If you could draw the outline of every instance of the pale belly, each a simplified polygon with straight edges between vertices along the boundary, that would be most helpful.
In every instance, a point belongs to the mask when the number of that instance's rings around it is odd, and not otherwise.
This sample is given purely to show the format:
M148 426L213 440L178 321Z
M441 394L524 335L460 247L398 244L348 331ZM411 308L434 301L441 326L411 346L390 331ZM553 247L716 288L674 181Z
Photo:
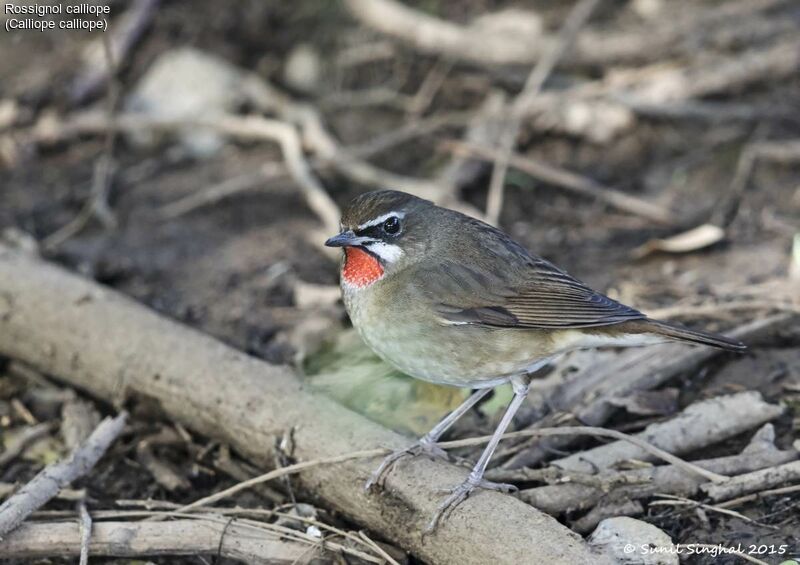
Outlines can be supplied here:
M513 376L530 372L540 367L550 358L572 347L572 340L558 334L563 332L544 332L539 330L493 329L478 326L448 325L442 322L432 313L405 305L377 305L370 293L343 288L345 304L352 322L364 342L380 357L399 370L413 377L435 383L475 388L494 386L508 380Z

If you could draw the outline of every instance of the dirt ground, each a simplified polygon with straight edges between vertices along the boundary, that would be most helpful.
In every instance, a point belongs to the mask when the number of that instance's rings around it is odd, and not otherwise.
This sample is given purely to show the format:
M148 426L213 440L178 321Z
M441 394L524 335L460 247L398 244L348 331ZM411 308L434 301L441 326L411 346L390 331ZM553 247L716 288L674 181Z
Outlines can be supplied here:
M636 126L605 142L522 127L518 151L673 210L678 224L662 226L511 169L499 224L524 245L598 289L648 312L680 305L674 320L721 331L774 313L770 284L788 278L794 239L800 231L800 162L758 162L740 198L730 192L742 152L754 141L795 139L800 132L800 72L782 81L764 82L706 98L711 102L732 102L754 108L787 107L795 113L736 120L640 117ZM297 284L337 285L338 262L321 247L326 232L291 179L257 182L249 189L175 217L165 217L162 207L235 176L258 175L263 164L281 160L275 144L229 139L211 156L194 156L172 137L145 148L121 134L115 142L108 204L117 224L105 226L93 216L77 233L54 246L40 248L43 256L122 292L164 314L206 332L250 354L273 363L298 363L298 348L314 350L319 341L293 331L303 320L323 318L324 323L348 325L340 304L297 304ZM389 59L343 67L340 55L361 43L380 42L335 2L238 0L228 3L164 1L145 34L121 64L118 83L121 100L132 91L159 54L188 45L255 73L291 95L320 107L324 121L344 147L367 144L410 121L409 114L395 104L339 104L335 97L380 87L393 89L398 96L413 97L441 60L396 44ZM108 149L103 135L81 135L54 142L27 143L25 135L47 112L64 117L87 108L103 108L107 98L103 91L76 105L69 96L89 33L0 33L0 102L14 101L14 116L10 124L0 123L0 230L13 229L42 242L76 217L90 197L97 163ZM147 406L134 406L134 423L88 480L81 483L93 508L114 509L119 500L162 500L183 504L241 480L220 462L221 447L206 438L179 434L156 448L157 455L187 481L171 491L150 476L136 450L142 439L175 427ZM740 357L726 354L676 382L681 408L694 400L745 389L759 390L768 401L785 403L790 409L776 423L779 446L788 447L797 436L800 395L800 332L796 326ZM746 518L676 506L651 506L643 518L665 530L675 542L787 544L800 549L800 493L752 502L737 508ZM491 87L518 93L529 70L518 65L486 69L468 64L452 64L423 112L422 117L474 110ZM36 422L59 420L63 390L56 380L37 385L13 372L11 359L0 365L0 409L4 434L26 424L13 402L20 401ZM461 138L463 128L450 125L370 156L376 166L411 177L431 178L452 158L443 143ZM654 252L637 259L639 247L707 222L721 224L725 211L723 240L687 253ZM23 483L66 448L55 434L0 470L0 483ZM322 86L302 93L286 81L286 60L300 42L310 46L322 60ZM517 3L471 0L467 2L412 2L415 7L458 22ZM267 507L307 500L287 483L272 490L245 492L234 501L242 507ZM329 169L318 174L337 205L370 188ZM457 192L462 201L482 211L485 206L491 169L484 168ZM564 18L559 2L533 2L551 28ZM455 435L490 431L492 419L472 417ZM622 413L608 424L633 431L647 422ZM756 298L759 305L739 310L713 309L744 297ZM624 23L632 16L616 4L598 17ZM343 517L318 508L320 519L352 529ZM750 435L714 447L720 453L734 452ZM200 558L157 558L156 563L210 562ZM730 557L696 559L696 563L739 563ZM50 503L47 510L70 510L72 501ZM256 472L234 456L235 464L242 474ZM111 2L112 13L122 13L125 2ZM567 70L553 82L575 80ZM108 413L111 407L92 401L99 412ZM786 12L800 26L797 8Z

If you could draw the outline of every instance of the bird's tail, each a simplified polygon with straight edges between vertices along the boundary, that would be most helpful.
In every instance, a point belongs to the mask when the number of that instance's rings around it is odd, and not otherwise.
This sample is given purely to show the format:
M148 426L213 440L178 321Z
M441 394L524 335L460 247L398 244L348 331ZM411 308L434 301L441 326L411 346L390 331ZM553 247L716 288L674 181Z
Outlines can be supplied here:
M717 334L713 333L690 329L681 325L669 323L651 319L647 319L644 323L647 332L659 335L676 340L711 346L730 351L741 352L747 348L745 344L738 340Z

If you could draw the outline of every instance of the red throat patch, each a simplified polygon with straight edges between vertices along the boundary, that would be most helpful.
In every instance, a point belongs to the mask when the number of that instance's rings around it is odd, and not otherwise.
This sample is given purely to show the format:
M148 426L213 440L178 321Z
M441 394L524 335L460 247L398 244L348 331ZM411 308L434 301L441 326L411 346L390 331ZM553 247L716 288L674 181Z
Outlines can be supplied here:
M354 247L345 247L345 261L342 270L342 277L345 282L350 285L359 288L365 287L380 279L384 273L384 269L378 260L374 257L360 248Z

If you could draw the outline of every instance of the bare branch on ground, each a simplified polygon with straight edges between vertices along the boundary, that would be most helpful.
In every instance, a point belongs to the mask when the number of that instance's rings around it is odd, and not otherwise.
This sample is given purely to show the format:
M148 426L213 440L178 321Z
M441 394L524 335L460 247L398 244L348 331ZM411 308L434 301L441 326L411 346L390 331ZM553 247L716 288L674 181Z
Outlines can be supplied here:
M71 454L69 458L46 467L24 487L5 501L0 507L0 536L12 531L32 512L38 509L58 494L61 489L89 472L122 432L127 418L127 413L123 411L114 418L106 418L82 445Z

